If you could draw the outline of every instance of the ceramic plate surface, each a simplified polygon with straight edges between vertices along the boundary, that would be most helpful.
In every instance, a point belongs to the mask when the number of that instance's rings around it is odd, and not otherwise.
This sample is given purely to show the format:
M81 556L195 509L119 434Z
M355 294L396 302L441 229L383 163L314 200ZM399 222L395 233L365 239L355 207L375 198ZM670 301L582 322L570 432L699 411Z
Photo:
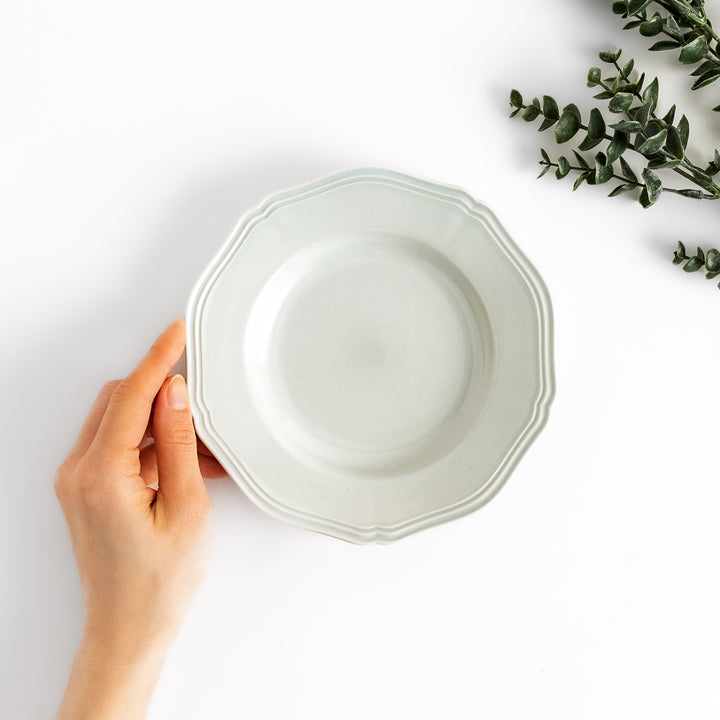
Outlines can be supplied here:
M273 516L353 542L386 542L467 513L490 500L545 423L553 392L550 301L543 282L488 209L459 189L380 169L357 169L275 195L244 217L196 285L188 305L188 382L198 435L252 500Z

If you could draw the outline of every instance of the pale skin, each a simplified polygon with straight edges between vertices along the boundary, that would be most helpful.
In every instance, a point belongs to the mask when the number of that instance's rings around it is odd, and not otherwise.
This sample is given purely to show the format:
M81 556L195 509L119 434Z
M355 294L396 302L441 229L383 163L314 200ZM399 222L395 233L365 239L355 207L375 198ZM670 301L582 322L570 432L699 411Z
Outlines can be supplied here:
M67 522L78 567L85 608L85 627L56 720L134 720L144 718L169 648L205 572L210 537L211 507L203 477L220 477L226 473L196 437L184 378L167 375L182 353L185 342L185 323L179 319L166 328L134 371L126 379L108 382L99 393L73 448L55 476L55 489Z

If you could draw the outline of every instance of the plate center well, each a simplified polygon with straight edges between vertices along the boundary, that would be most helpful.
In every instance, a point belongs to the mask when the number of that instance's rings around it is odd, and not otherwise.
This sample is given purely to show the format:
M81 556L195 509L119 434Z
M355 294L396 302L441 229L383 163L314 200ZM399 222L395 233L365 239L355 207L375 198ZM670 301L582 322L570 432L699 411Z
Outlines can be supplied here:
M253 308L246 336L246 359L254 400L269 429L291 453L324 465L359 470L400 470L447 451L462 435L468 420L469 399L481 392L488 338L482 338L482 309L476 296L469 296L461 273L443 256L428 245L379 231L322 240L291 257L268 281Z

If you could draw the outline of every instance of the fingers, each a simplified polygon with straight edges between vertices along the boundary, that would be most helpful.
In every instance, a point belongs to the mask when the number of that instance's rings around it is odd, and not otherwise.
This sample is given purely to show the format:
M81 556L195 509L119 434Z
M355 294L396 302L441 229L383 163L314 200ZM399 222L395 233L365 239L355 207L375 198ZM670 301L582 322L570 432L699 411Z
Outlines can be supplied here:
M215 479L226 477L227 473L217 460L213 457L208 457L202 454L198 454L199 465L201 473L204 478Z
M198 454L203 455L209 457L213 457L212 453L207 447L201 438L197 437L197 442Z
M114 380L108 382L102 387L95 400L82 427L68 458L69 460L78 459L85 453L95 437L99 426L107 407L111 396L121 381L119 380Z
M140 458L140 476L145 487L151 486L156 491L158 483L158 470L156 450L155 445L152 444L140 450L139 454Z
M220 478L228 476L226 471L213 455L201 439L198 436L197 441L198 460L203 478Z
M185 343L185 320L179 319L171 324L158 338L147 354L130 375L118 384L110 398L104 415L97 430L96 441L112 452L135 450L142 442L149 420L155 397L171 369L182 353Z
M197 451L196 437L189 405L187 387L181 375L175 375L164 382L155 401L153 424L158 471L158 502L169 510L184 515L188 511L199 504L203 506L209 502L200 470Z

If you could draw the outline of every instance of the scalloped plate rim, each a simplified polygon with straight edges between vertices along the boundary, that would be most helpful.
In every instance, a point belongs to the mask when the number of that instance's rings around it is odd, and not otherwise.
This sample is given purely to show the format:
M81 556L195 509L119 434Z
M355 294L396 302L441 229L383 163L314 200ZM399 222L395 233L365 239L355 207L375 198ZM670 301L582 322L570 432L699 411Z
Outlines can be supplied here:
M472 513L492 499L503 486L523 456L547 423L555 391L552 306L547 288L537 271L506 231L490 208L459 187L380 167L361 167L335 173L270 194L260 204L249 210L242 216L194 285L187 303L187 374L191 405L198 435L225 467L229 466L238 473L230 475L256 505L274 517L317 532L355 543L389 543L416 532ZM392 185L421 191L426 195L454 203L468 214L487 224L493 238L524 279L534 298L538 314L539 355L541 363L540 386L532 414L497 468L477 492L458 502L393 525L357 526L294 509L277 501L255 481L247 470L231 456L218 432L212 426L198 380L200 363L198 318L202 313L202 304L213 284L231 258L233 247L241 245L253 225L287 202L318 194L333 187L364 180L389 181Z

